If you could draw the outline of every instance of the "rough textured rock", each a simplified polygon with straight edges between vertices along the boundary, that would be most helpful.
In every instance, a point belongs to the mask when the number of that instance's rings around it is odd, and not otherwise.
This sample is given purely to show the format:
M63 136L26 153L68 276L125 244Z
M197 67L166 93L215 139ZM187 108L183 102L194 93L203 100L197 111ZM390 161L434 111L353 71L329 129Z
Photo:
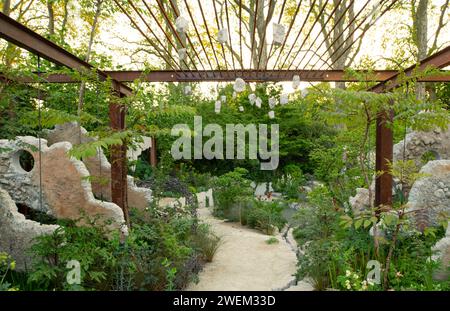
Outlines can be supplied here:
M420 167L422 164L421 159L424 154L429 151L435 154L436 160L445 159L450 159L450 127L446 132L438 129L430 132L412 132L406 135L405 139L394 146L394 161L401 160L403 159L403 152L406 160L414 160Z
M0 140L0 148L9 151L0 153L0 186L9 193L15 202L24 204L32 209L39 210L60 219L67 219L78 220L82 214L95 219L106 225L108 229L114 230L119 229L126 231L123 213L120 207L112 203L96 200L92 192L91 184L88 180L89 173L83 163L66 155L73 145L67 142L57 143L48 148L46 140L41 139L41 157L38 150L39 140L34 137L19 137L14 141ZM34 160L34 167L28 172L23 169L19 161L19 154L24 151L29 152ZM43 203L41 208L39 201L39 185L42 181L42 195Z
M92 190L96 197L107 201L111 201L111 165L101 149L99 149L96 156L85 159L83 161L92 177ZM95 138L88 136L88 132L82 127L78 127L76 123L66 123L64 124L55 126L55 129L47 131L47 138L49 145L65 141L69 142L73 145L89 142L95 140ZM148 207L152 200L152 192L150 189L137 187L134 182L132 177L128 176L128 205L132 208L144 209ZM141 150L132 151L131 156L136 157L145 149L139 149ZM148 145L148 140L144 140L141 147L144 148Z
M422 229L427 226L436 225L439 221L438 217L440 213L445 213L450 216L450 160L438 160L429 162L424 166L423 166L420 172L426 174L426 177L422 178L415 182L410 191L408 205L408 210L417 212L414 213L418 228Z
M437 253L433 257L434 260L440 260L442 264L439 270L434 273L434 278L440 280L447 280L450 275L448 269L450 265L450 222L447 227L446 234L444 238L437 242L433 249Z
M369 201L369 190L365 188L358 188L357 187L355 196L349 198L349 202L353 210L356 214L365 210L369 208L370 206Z
M0 251L9 253L16 262L16 269L22 271L31 266L32 262L31 263L32 258L27 254L27 250L32 246L34 237L35 238L42 235L51 234L59 227L55 225L44 225L34 221L25 219L25 216L19 213L16 205L8 193L4 190L0 188Z
M434 155L437 160L444 159L450 159L450 129L443 131L438 129L430 132L412 132L406 135L404 140L394 145L393 154L394 161L404 160L414 160L419 167L423 167L422 157L425 153L430 152ZM349 199L349 203L356 212L363 210L369 206L368 189L358 188L355 196ZM435 202L439 201L446 202L448 187L448 185L435 189L434 195L436 198ZM415 201L420 198L409 198L409 201ZM418 187L416 185L416 193L421 184L420 182ZM374 182L371 187L374 189ZM429 196L428 196L428 198L434 198Z

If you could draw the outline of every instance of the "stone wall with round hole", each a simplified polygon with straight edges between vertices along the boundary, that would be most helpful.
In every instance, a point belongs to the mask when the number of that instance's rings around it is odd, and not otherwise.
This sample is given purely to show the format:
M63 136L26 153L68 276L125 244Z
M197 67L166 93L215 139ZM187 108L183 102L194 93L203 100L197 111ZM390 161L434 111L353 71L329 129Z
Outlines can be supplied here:
M14 153L11 159L11 163L12 167L16 172L21 173L27 173L32 171L35 165L35 160L33 156L29 151L22 149Z
M438 152L437 152L433 150L427 150L421 157L421 161L423 165L427 164L429 161L440 160L441 158Z

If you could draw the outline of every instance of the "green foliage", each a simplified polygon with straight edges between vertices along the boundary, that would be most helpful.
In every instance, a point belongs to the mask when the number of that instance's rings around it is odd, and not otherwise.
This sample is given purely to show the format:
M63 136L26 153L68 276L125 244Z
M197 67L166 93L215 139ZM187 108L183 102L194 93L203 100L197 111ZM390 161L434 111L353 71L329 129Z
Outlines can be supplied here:
M272 245L277 244L279 243L278 239L274 237L271 237L265 241L267 243L265 244Z
M240 219L241 209L246 206L251 199L253 194L253 190L250 185L251 184L250 180L246 179L245 175L249 172L245 169L241 168L236 168L236 169L213 180L214 198L214 215L220 217L236 220ZM238 209L239 213L235 213Z
M111 283L109 276L117 262L113 254L113 250L118 247L118 244L109 242L105 237L106 233L99 227L77 227L71 222L65 222L52 234L38 237L31 249L32 256L38 259L34 264L28 280L34 287L51 290L97 289L102 290L110 289ZM84 287L79 287L66 283L66 276L68 271L66 267L67 263L72 260L76 260L80 262L82 285Z
M267 202L255 200L253 205L245 210L247 224L252 228L256 228L260 230L266 234L273 234L276 228L280 230L282 229L286 222L282 215L282 211L286 208L285 203L277 201Z
M298 199L300 190L300 187L304 185L306 181L306 179L302 171L298 165L293 164L289 164L284 167L284 174L280 176L274 180L272 185L275 191L283 193L287 198L292 199Z
M5 279L9 272L15 270L16 263L15 262L8 254L4 252L0 252L0 291L14 291L19 290L15 287L12 287L12 284L11 284L5 280Z

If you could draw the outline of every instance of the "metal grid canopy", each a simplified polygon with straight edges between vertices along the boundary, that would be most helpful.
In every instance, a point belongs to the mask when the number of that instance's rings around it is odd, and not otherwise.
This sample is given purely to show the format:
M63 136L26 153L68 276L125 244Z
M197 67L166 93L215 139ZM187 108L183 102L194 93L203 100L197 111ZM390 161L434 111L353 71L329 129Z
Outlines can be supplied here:
M353 49L359 50L362 36L387 12L391 9L398 0L309 0L296 0L292 3L285 0L252 0L248 1L238 0L153 0L113 0L129 20L132 27L139 31L148 44L165 65L165 69L171 70L173 75L169 81L199 81L210 80L225 81L235 79L251 72L257 72L257 81L279 81L288 80L300 70L318 70L343 69L342 58ZM276 44L270 39L269 22L286 25L287 30L281 41ZM189 31L179 31L175 24L176 18L184 18L189 24ZM227 31L227 42L219 42L215 36L218 30ZM181 49L185 49L186 57L178 58L177 53ZM194 74L200 71L207 74Z
M297 0L292 18L288 20L288 29L280 46L263 46L268 32L269 19L263 20L264 32L257 31L258 14L264 14L263 0L249 0L256 12L246 27L241 21L251 9L241 0L221 0L220 4L202 0L183 0L184 6L177 7L174 0L157 0L151 4L147 1L114 0L133 25L155 50L166 66L166 70L147 73L141 71L97 72L100 79L112 78L115 93L125 97L133 93L124 83L140 78L150 82L231 81L240 76L247 81L288 81L297 73L305 81L352 81L343 71L334 69L344 53L351 49L370 27L395 4L398 0L348 0L312 0L312 5L308 8L306 1ZM0 13L0 37L58 64L77 70L92 69L92 66L12 19ZM121 207L127 216L126 145L112 146L111 155L111 179L112 201ZM392 116L392 112L385 112L377 117L376 154L376 170L387 172L388 161L392 161L393 131L384 125ZM375 92L388 91L401 83L398 72L382 70L366 76L368 80L382 82L371 89ZM376 178L375 201L377 205L392 204L392 176L385 172ZM450 46L422 61L418 67L420 71L430 65L440 69L450 65ZM109 115L112 129L122 131L125 127L125 107L111 102ZM331 17L342 3L347 3L330 29L338 34L332 40L326 36L320 41L321 33L315 30L320 20L321 25L329 25ZM195 32L177 33L172 15L176 17L183 15L190 17ZM218 44L212 35L215 28L224 28L226 20L229 42L239 42L239 46ZM277 12L279 24L286 18L287 1L269 0L269 5L274 4L272 16ZM44 75L43 82L78 83L66 75ZM232 12L238 17L238 40L234 40L230 29L233 19ZM181 61L172 55L171 50L185 48L188 56ZM212 24L206 17L205 3L212 3L214 12ZM356 2L360 5L352 17L345 19L345 14ZM422 81L450 81L448 76L428 77ZM335 9L327 15L326 8L333 1ZM292 31L294 24L301 28L296 35ZM415 70L414 66L404 71L408 76ZM344 25L340 30L336 25L344 19ZM157 23L157 29L150 25L150 19ZM306 27L308 19L313 20L312 26ZM36 82L21 77L21 82ZM267 48L266 61L261 58ZM246 53L251 55L247 61L244 57ZM164 24L159 21L159 17L164 18ZM319 7L317 11L312 10L314 6Z

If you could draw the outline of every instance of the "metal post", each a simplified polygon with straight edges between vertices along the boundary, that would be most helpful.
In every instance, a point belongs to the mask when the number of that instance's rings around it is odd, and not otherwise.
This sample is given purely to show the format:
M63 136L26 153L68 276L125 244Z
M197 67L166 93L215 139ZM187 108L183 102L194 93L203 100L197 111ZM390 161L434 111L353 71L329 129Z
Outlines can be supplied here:
M111 192L112 202L122 208L126 222L129 226L129 214L127 200L127 172L126 155L127 147L125 142L124 144L111 146L110 150L111 168ZM121 131L125 129L125 115L126 111L125 106L117 103L110 103L109 108L110 126L113 131Z
M157 165L157 158L156 143L156 139L157 138L153 137L151 139L150 157L150 163L153 168L155 168Z
M392 122L393 118L393 111L387 111L379 114L377 118L376 127L376 169L377 175L375 183L375 206L386 205L392 206L392 194L393 178L389 171L389 163L392 163L393 159L393 133L392 129L386 126L386 122ZM380 174L377 172L383 172Z

